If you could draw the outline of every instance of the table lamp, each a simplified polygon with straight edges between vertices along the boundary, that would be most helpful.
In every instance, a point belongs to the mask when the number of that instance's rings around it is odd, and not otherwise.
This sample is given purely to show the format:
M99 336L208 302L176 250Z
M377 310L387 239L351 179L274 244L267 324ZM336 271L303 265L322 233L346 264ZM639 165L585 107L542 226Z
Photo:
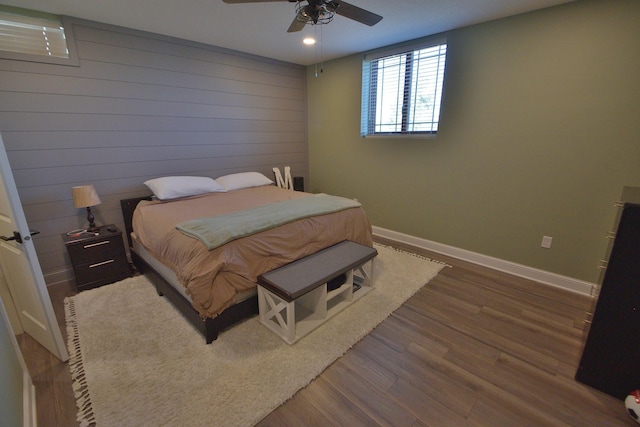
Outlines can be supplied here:
M89 227L86 231L92 232L96 232L99 230L95 223L95 218L91 211L91 207L100 204L101 201L92 184L84 186L80 186L72 187L72 192L75 208L81 208L86 207L87 211L87 219L89 222Z

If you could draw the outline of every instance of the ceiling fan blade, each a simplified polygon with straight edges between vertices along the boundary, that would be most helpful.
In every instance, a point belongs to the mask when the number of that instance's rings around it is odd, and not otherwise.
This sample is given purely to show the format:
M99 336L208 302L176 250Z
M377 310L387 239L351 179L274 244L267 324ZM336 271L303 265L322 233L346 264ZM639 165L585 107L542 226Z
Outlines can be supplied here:
M296 2L299 0L223 0L224 3L232 4L247 3L252 3L271 2Z
M307 17L300 17L299 15L295 17L287 31L288 33L301 31L309 20L309 18Z
M373 26L384 18L381 16L341 0L335 0L328 2L328 6L334 4L335 4L335 12L337 14L356 21L369 26Z

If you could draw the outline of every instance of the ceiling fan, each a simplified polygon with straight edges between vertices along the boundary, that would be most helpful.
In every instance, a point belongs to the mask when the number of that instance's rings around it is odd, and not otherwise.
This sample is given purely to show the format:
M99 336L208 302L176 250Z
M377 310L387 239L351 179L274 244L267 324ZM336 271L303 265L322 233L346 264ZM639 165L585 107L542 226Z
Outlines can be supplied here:
M369 26L372 26L382 20L382 16L376 14L341 0L222 0L226 3L232 4L239 3L253 3L285 1L292 3L296 3L296 16L287 31L292 32L301 31L307 23L315 25L318 24L325 24L331 21L335 14L343 16Z

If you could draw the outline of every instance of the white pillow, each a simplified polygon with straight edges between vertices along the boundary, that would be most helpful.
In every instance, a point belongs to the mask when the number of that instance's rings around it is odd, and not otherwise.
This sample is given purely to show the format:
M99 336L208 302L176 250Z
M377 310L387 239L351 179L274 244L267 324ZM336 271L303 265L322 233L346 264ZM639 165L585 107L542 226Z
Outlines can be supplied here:
M170 176L157 178L145 181L144 183L153 193L159 200L167 200L213 192L226 192L226 190L216 181L209 177L183 176Z
M228 191L246 188L270 185L275 183L262 174L257 172L246 172L244 173L239 173L227 175L216 178L216 181L224 187Z

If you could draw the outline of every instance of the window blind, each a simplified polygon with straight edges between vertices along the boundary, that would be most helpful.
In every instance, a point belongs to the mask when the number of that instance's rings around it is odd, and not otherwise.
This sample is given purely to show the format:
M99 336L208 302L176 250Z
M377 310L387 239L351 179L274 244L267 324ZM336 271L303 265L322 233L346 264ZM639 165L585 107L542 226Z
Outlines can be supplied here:
M421 45L414 45L389 51L384 51L364 57L363 66L363 75L361 131L362 136L393 134L437 133L438 127L443 87L447 45L446 40L440 39Z
M66 41L64 29L59 18L36 17L12 13L0 10L0 50L14 52L60 58L69 58L69 52Z

